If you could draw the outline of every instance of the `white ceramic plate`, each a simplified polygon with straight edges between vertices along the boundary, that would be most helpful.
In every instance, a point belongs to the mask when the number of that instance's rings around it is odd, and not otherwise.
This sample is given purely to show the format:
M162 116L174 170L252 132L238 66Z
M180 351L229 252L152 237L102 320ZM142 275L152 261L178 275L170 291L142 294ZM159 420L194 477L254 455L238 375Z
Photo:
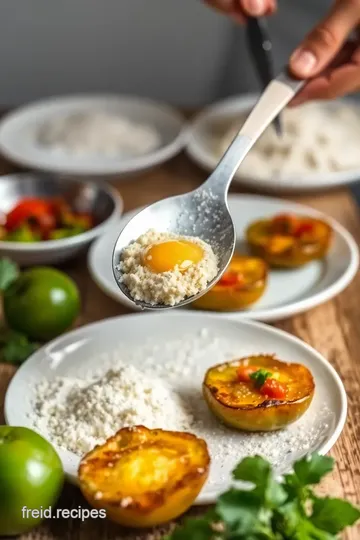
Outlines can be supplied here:
M246 311L230 312L221 316L237 319L253 319L263 321L275 321L308 310L330 299L341 292L352 280L358 268L359 260L358 248L350 234L334 220L329 220L335 232L332 247L327 257L322 261L316 261L300 269L288 271L271 270L267 290L259 302ZM239 251L244 251L244 230L252 221L278 213L291 212L313 216L327 217L311 208L284 200L254 195L229 195L229 205L237 234L237 243ZM113 227L92 246L88 258L88 267L93 279L103 291L114 299L132 309L136 309L133 303L126 298L117 286L112 273L111 256L116 239L122 228L137 211L125 214L119 224Z
M6 157L23 166L55 173L87 175L125 175L155 166L169 159L183 148L185 143L186 133L183 120L180 114L170 106L147 99L129 96L103 95L96 96L88 95L79 95L54 98L31 104L16 110L3 118L0 127L0 150ZM37 132L43 122L60 115L66 115L70 113L87 111L99 109L117 113L131 121L150 125L157 129L161 138L161 143L160 147L145 155L129 159L79 156L70 156L62 152L52 152L37 143Z
M229 98L207 108L196 117L189 131L189 138L187 148L188 155L199 165L209 171L213 171L219 160L217 148L222 137L238 118L249 112L256 102L257 96L253 94ZM268 191L294 191L298 192L305 191L318 191L356 182L360 180L360 168L324 174L319 174L270 177L266 179L256 176L256 170L251 177L242 175L241 164L233 181L250 186L257 190L264 189ZM335 107L337 102L325 105L329 107ZM339 147L339 152L343 151Z
M58 376L79 376L84 370L114 367L114 349L123 361L130 362L141 370L147 369L149 358L154 362L152 355L156 353L156 366L158 374L167 374L169 382L186 400L196 419L202 420L201 436L207 440L212 458L210 477L196 503L201 504L213 502L216 496L228 487L231 471L241 458L252 453L261 454L270 459L279 474L289 469L294 461L308 452L316 451L327 453L341 434L346 417L347 403L345 391L338 375L328 362L312 348L298 339L282 331L253 322L228 320L215 315L179 312L172 317L161 314L142 314L118 317L80 328L57 339L36 352L17 372L10 385L6 395L5 408L6 421L11 425L32 427L31 419L35 382L44 377L49 379ZM281 359L306 365L312 372L316 386L315 396L306 414L297 422L285 430L266 434L245 434L224 427L212 416L202 398L201 385L205 371L215 363L262 352L276 355ZM71 452L58 449L68 479L75 482L79 458ZM186 363L187 371L181 371Z

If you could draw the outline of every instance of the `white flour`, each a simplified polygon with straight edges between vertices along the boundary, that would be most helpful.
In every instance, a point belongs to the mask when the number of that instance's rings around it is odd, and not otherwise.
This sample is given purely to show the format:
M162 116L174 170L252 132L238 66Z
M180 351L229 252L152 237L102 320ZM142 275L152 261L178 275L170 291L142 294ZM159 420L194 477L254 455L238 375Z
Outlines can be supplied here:
M179 431L187 431L191 429L192 417L179 395L160 379L146 375L130 364L106 371L102 377L94 379L91 375L87 379L75 378L57 378L53 382L40 384L38 388L35 409L38 414L36 426L40 431L43 427L48 430L53 441L59 446L64 446L75 453L80 455L89 451L97 444L103 442L122 427L144 425L150 429L157 428Z
M304 175L333 172L352 169L360 167L359 147L360 143L360 108L348 105L334 104L330 106L315 103L311 103L294 109L286 109L282 114L284 133L279 138L272 126L267 128L242 163L238 173L242 176L251 178L255 176L262 179L300 174ZM225 152L245 120L245 116L240 120L235 122L217 146L216 152L221 156Z
M77 447L79 456L92 445L103 442L110 432L120 426L122 418L111 418L111 412L122 409L126 396L114 394L114 390L101 391L100 387L82 393L80 387L101 376L109 370L116 370L125 364L131 364L142 370L143 376L135 369L127 370L126 378L133 380L129 393L136 410L128 412L127 422L142 423L150 427L182 429L187 425L189 430L207 441L212 460L210 477L207 485L215 489L217 485L229 480L231 471L237 462L247 455L259 454L270 460L280 473L287 468L291 462L321 444L329 432L329 427L333 421L333 416L328 407L326 388L317 392L309 410L299 421L283 430L271 433L245 433L232 430L222 425L210 412L202 397L201 386L204 374L204 358L208 366L250 354L256 351L256 344L239 346L239 344L211 334L205 329L200 333L187 334L178 339L163 339L161 343L149 341L127 349L120 345L117 349L88 360L87 365L100 366L89 371L78 371L73 373L71 378L62 378L62 384L45 381L38 386L35 398L37 404L31 418L34 427L58 445L70 449ZM72 396L72 415L69 416L64 396L70 389ZM117 383L119 379L113 372L107 377L113 380L119 392L123 392ZM153 391L152 397L148 398L142 387L149 387L150 379ZM106 403L99 409L93 402L95 395L99 405ZM145 403L157 403L156 411ZM103 428L99 422L101 418L105 419ZM86 397L87 401L79 401L80 396ZM94 428L94 418L98 424ZM257 351L271 353L275 351ZM158 377L165 382L165 387ZM318 381L320 387L323 381Z
M160 135L153 127L133 122L119 115L100 110L90 110L82 112L77 112L63 116L55 117L45 122L38 131L38 141L40 145L55 151L62 151L77 156L99 156L113 158L127 158L144 155L160 146Z

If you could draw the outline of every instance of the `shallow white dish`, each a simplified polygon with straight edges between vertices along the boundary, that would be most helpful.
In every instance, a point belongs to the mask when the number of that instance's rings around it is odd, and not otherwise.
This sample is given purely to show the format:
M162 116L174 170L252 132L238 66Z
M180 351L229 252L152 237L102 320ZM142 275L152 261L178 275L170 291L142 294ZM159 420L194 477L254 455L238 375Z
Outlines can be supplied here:
M123 361L129 361L140 369L145 369L150 352L157 350L156 367L167 369L172 352L176 354L182 346L185 360L193 350L193 366L180 376L176 369L182 369L175 357L175 372L168 371L169 382L174 389L184 394L195 415L203 421L202 436L207 440L212 458L210 478L195 503L204 504L213 502L217 495L228 487L231 470L242 457L250 453L261 453L272 461L279 475L290 468L294 460L309 452L316 451L326 454L334 444L342 431L346 417L347 405L346 394L340 378L332 367L320 354L300 340L282 331L260 324L247 321L232 321L215 315L179 312L172 317L161 314L142 314L117 317L86 326L64 335L39 350L21 366L10 383L5 400L5 416L8 424L20 426L33 427L29 416L32 412L35 382L42 378L52 378L56 376L79 376L83 370L99 369L99 355L102 369L113 366L113 349L118 350ZM210 366L222 361L260 352L274 354L286 361L299 362L309 367L313 374L316 386L315 396L307 413L297 422L285 430L266 434L245 434L223 427L209 412L201 396L201 383L205 372ZM58 449L68 479L75 483L79 457L68 451ZM144 354L125 354L141 350ZM104 358L109 352L109 360Z
M263 321L272 321L291 316L312 308L330 299L341 292L352 280L358 268L359 262L358 248L352 237L343 227L333 220L329 220L334 230L334 241L328 256L322 261L315 261L305 267L292 271L271 270L267 289L261 300L248 310L236 312L227 312L220 316L236 319L253 319ZM237 249L244 252L244 231L249 223L258 219L280 213L290 212L321 217L328 220L328 217L308 207L284 200L254 195L229 195L229 205L237 234ZM103 292L131 309L135 309L134 304L125 297L118 287L113 276L111 264L111 255L117 237L123 227L138 210L127 214L91 247L88 258L88 266L92 277Z
M219 160L216 150L216 146L222 136L234 123L238 118L249 112L256 102L257 97L254 93L241 96L232 97L208 107L196 117L189 130L189 137L186 150L189 156L199 165L209 171L214 170ZM360 168L322 174L302 175L262 178L256 176L256 170L252 177L242 175L241 165L232 181L255 188L256 190L263 189L267 191L299 192L304 191L319 191L360 181ZM330 103L328 107L337 106Z
M26 167L57 173L83 175L124 175L147 169L166 161L179 152L185 144L186 132L184 128L184 122L180 114L170 106L140 97L115 95L75 95L48 99L25 106L10 113L3 118L0 124L0 151L9 159ZM99 109L117 113L131 121L152 125L160 133L161 143L160 147L142 156L129 159L79 156L72 156L62 152L53 152L40 146L37 142L37 132L43 122L60 115L66 115L70 113Z

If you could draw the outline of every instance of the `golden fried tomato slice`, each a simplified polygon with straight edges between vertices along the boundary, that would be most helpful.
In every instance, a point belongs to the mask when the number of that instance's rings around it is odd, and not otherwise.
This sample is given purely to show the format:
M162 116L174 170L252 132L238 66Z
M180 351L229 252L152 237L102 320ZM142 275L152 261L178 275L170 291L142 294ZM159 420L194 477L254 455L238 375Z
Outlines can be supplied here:
M259 355L232 361L212 367L206 373L203 384L203 391L204 397L211 411L228 426L245 431L270 431L280 429L299 419L309 407L314 394L315 386L311 372L304 365L283 362L270 355Z
M193 303L193 307L206 310L224 311L239 310L247 307L258 301L265 291L267 280L267 265L263 260L256 257L245 256L236 254L233 257L226 271L219 281L208 292Z
M206 442L189 433L165 431L158 429L150 430L142 426L123 428L101 446L97 446L81 460L78 475L82 492L90 504L96 508L105 509L109 518L122 525L132 527L149 527L161 524L178 517L190 507L202 488L208 476L210 460Z
M267 261L272 266L276 267L293 268L301 266L313 260L323 258L326 254L330 246L332 234L332 230L329 224L319 219L303 216L298 216L290 214L280 214L269 219L259 220L251 224L248 228L246 234L247 241L253 253Z

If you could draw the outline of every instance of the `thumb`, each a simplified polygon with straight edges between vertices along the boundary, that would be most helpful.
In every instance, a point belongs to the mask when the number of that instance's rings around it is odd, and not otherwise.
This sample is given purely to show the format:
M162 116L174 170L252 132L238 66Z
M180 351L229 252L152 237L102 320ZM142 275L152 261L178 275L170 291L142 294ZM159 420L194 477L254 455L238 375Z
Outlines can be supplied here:
M360 0L338 0L327 16L314 28L299 47L295 50L290 59L289 66L291 72L296 76L300 78L306 78L314 76L320 72L331 62L343 45L352 30L358 25L360 18Z

